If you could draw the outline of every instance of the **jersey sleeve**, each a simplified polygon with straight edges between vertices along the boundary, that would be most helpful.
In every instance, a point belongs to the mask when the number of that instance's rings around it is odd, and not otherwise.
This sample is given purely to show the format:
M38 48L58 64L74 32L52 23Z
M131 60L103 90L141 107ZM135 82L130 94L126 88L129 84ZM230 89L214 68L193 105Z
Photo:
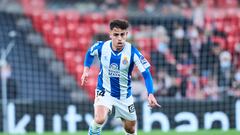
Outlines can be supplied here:
M90 47L87 52L85 57L84 66L89 67L90 67L93 62L94 58L94 56L99 56L101 53L101 49L104 42L100 41L97 42Z
M97 56L101 53L101 49L104 42L103 41L99 41L95 43L91 46L89 50L88 50L90 55L93 56Z
M150 64L139 51L135 48L133 48L133 56L134 54L133 59L135 64L138 68L140 72L143 72L147 70L150 66Z

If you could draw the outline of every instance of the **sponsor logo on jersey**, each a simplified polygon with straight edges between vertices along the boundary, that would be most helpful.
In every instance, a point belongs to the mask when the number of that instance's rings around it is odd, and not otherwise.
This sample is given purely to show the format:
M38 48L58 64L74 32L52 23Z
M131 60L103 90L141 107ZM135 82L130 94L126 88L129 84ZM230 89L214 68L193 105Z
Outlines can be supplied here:
M120 77L120 72L118 68L118 65L116 63L112 63L109 68L109 72L108 72L110 77Z

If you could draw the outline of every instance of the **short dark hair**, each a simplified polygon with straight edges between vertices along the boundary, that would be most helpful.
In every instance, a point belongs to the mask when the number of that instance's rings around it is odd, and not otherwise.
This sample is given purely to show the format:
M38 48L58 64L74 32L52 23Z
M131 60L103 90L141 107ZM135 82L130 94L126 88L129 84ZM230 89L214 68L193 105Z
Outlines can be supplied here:
M127 20L119 19L114 19L116 20L112 20L110 23L110 30L113 30L115 28L119 28L123 30L128 29L129 25L129 22Z

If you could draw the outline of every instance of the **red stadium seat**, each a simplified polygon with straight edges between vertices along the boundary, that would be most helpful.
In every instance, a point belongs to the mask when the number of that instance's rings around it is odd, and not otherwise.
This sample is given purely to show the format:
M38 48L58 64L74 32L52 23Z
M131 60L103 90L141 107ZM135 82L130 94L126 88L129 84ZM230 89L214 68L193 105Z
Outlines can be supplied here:
M119 8L118 10L114 10L110 9L105 12L105 17L107 25L111 20L116 19L126 19L127 18L127 14L126 10L123 9L125 8Z
M69 67L71 68L68 68L69 73L73 75L77 78L78 78L81 73L82 75L83 69L83 64L84 58L83 58L81 53L77 52L73 53L75 54L73 58L73 59L70 60L69 58Z
M224 24L224 22L220 22L222 21L218 22L215 22L215 26L218 31L223 32L225 27Z
M229 21L225 23L224 26L224 32L229 35L234 36L236 36L238 34L237 27L238 26L236 26Z
M91 25L95 23L100 24L101 24L105 23L105 18L103 14L101 13L90 13L83 16L83 22L88 24Z
M77 27L75 32L76 36L76 38L84 37L88 37L92 36L93 32L92 34L92 29L91 25L89 25L85 23L78 25L78 27Z
M53 37L52 33L53 27L51 24L45 24L42 26L43 32L42 33L45 41L47 41L45 42L49 44L48 45L52 46L53 44Z
M67 24L70 23L77 25L81 22L80 21L81 16L79 12L77 11L73 11L75 10L71 11L66 11L66 15L65 13L66 17L66 22Z
M31 17L34 28L38 31L41 31L42 24L41 23L41 16L43 13L43 11L35 10L31 12Z
M61 38L62 40L66 40L67 36L66 35L66 28L65 27L61 27L55 26L54 28L53 26L52 32L53 38Z
M64 51L63 44L64 40L58 37L54 38L53 37L53 42L51 46L52 46L58 59L61 60L65 59L64 58Z
M219 22L224 22L225 17L223 16L225 16L225 12L222 10L217 10L217 13L216 11L214 12L213 13L213 18L214 20L212 21Z
M41 21L40 19L41 23L40 22L41 25L48 24L49 24L53 26L55 21L55 14L51 12L47 11L49 12L43 12L41 15ZM44 31L42 30L42 28L40 32Z
M72 51L77 50L78 46L77 42L74 40L65 40L63 43L64 52L68 51Z
M71 71L72 70L75 68L74 61L73 61L75 56L75 52L73 51L66 51L64 54L64 61L65 67L67 70L69 74Z
M108 24L111 20L116 19L120 19L118 18L125 19L126 19L126 10L120 9L118 10L107 10L105 14L106 23ZM115 13L118 12L118 14Z
M73 40L77 39L76 31L78 27L78 25L73 23L68 23L67 28L66 26L67 34L68 39L72 39Z
M101 24L96 23L92 24L93 33L96 34L104 34L108 33L109 29L108 25L106 24Z
M206 3L206 5L210 8L212 8L216 6L216 0L207 0Z
M56 38L60 38L61 40L62 41L66 39L65 31L66 31L63 27L59 27L51 26L51 24L44 24L43 27L43 35L45 40L50 46L54 46L54 45L56 41L54 41ZM56 39L58 40L60 39Z
M21 3L23 7L24 12L26 15L30 15L33 11L43 11L45 10L45 6L46 6L45 0L21 0Z
M82 53L81 55L78 51L75 56L74 61L76 65L83 65L84 57L82 57Z
M108 24L111 20L116 18L116 16L115 11L111 10L107 10L106 13L105 17L106 15L106 21Z
M238 17L236 13L238 13L238 11L234 9L229 9L229 11L228 9L225 17L226 19L225 20L226 24L231 24L235 26L236 25L238 25Z
M217 0L217 5L221 8L236 8L238 5L238 1L236 0Z
M89 47L91 43L91 39L88 37L79 37L77 40L78 46L78 50L81 51L87 51L87 50Z
M59 26L67 26L67 20L66 15L67 17L66 12L67 11L63 11L61 10L57 12L56 15L56 19L57 21Z

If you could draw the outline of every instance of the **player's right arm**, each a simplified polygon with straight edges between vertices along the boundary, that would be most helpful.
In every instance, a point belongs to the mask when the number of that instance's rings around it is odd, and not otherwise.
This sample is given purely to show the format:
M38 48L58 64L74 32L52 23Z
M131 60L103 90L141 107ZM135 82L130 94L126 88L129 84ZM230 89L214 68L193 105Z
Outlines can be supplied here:
M94 56L98 56L101 50L101 48L103 44L103 42L99 41L100 42L96 42L91 48L90 47L86 53L84 64L84 69L83 73L81 77L81 84L82 86L87 82L88 74L89 76L89 71L94 59Z

